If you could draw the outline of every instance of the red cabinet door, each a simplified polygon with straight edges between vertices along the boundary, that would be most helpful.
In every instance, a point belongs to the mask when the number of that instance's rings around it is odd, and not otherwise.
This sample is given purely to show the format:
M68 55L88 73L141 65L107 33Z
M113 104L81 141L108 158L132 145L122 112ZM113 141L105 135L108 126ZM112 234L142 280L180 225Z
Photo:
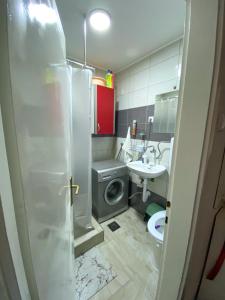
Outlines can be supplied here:
M103 86L97 86L97 134L114 134L114 89L105 87Z

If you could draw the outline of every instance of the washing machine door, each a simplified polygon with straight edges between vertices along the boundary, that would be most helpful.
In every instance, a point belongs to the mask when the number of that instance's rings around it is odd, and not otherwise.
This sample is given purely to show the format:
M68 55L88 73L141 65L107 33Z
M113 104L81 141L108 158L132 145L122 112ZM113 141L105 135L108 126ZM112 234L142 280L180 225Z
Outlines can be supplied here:
M112 180L107 184L107 185L105 189L104 198L107 204L111 205L115 205L119 203L123 197L124 195L124 181L119 178L117 178Z

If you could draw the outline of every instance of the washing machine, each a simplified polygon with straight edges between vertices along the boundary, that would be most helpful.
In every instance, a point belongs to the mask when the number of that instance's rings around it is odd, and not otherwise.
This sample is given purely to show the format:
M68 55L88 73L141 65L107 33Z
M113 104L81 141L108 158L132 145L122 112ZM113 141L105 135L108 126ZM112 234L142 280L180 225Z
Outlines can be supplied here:
M107 160L105 161L94 162L92 166L92 208L93 214L96 219L99 223L103 222L124 211L128 209L128 188L129 178L127 166L125 164L115 160Z

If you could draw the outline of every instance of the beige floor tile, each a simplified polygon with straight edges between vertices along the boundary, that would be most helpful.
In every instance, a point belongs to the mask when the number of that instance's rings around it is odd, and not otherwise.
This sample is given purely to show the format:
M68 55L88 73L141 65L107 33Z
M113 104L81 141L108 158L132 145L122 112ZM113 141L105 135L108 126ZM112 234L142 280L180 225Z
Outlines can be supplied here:
M112 266L114 271L118 276L92 298L92 300L108 300L106 299L115 300L154 300L157 286L158 277L158 273L155 269L155 263L152 248L152 241L146 229L146 225L143 221L143 219L133 208L129 208L129 210L116 217L101 224L104 230L105 237L105 241L97 246ZM121 227L113 233L107 225L113 221L116 221Z
M111 294L107 286L105 287L99 291L96 295L91 298L91 300L103 300L110 299L111 295Z

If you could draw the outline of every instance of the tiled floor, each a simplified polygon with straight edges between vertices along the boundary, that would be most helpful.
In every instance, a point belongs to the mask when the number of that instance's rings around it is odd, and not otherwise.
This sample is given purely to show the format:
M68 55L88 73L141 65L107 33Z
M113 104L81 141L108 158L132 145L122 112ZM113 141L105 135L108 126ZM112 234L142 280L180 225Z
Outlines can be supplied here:
M158 278L158 273L153 266L155 264L152 249L152 242L146 229L146 226L141 216L133 209L129 207L129 210L122 214L102 224L105 234L105 241L97 246L111 265L118 276L113 280L93 297L92 300L137 300L154 300L155 296ZM117 221L121 228L113 232L106 226L113 221Z

